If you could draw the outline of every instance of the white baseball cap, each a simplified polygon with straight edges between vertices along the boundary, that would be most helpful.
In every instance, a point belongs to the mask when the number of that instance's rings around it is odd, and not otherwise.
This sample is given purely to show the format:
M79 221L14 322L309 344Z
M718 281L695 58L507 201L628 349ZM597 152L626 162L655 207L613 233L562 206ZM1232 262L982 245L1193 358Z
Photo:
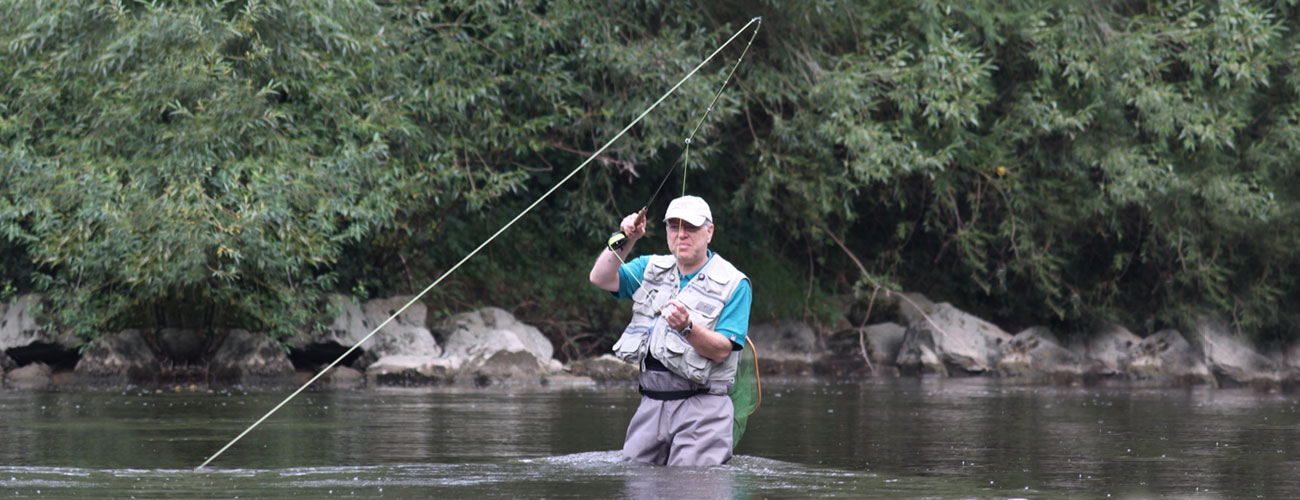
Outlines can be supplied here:
M670 219L676 218L694 226L701 226L712 223L712 218L711 211L707 203L702 198L695 196L683 196L672 201L668 207L664 220L666 222Z

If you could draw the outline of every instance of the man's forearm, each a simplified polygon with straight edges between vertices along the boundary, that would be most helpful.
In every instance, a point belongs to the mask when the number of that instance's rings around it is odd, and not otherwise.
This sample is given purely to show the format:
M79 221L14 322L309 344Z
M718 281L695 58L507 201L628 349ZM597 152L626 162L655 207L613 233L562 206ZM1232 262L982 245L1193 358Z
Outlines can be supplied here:
M619 288L619 267L631 250L633 243L629 243L619 250L618 254L607 248L603 250L596 260L590 273L589 279L591 283L602 289L613 292L617 292Z
M702 326L697 323L692 328L692 333L687 339L691 346L701 355L717 363L724 363L732 351L732 342L725 335Z

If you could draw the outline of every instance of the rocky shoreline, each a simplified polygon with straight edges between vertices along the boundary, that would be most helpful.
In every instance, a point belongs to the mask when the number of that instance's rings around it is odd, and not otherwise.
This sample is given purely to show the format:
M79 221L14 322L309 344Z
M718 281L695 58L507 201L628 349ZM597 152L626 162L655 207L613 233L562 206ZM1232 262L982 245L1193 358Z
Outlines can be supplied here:
M889 376L994 376L1057 384L1093 384L1115 381L1162 385L1248 386L1267 391L1289 391L1300 386L1300 345L1261 352L1232 332L1227 322L1210 316L1196 322L1190 332L1163 330L1143 338L1116 324L1077 341L1063 343L1047 327L1033 327L1014 334L945 303L934 303L920 294L889 294L879 307L890 312L885 322L820 334L807 324L789 321L751 325L750 335L758 347L760 374L768 376L850 379ZM330 297L331 325L291 339L287 347L245 330L206 332L177 329L147 331L129 329L96 339L83 347L77 340L48 332L36 319L42 297L27 294L0 306L0 369L6 390L66 390L133 387L185 390L214 387L286 387L304 384L409 301L411 297L395 297L356 303L343 295ZM608 355L563 364L554 358L554 347L538 328L520 322L504 309L489 307L430 322L426 305L416 302L312 385L317 390L396 386L442 386L459 387L522 386L577 387L633 381L637 369Z

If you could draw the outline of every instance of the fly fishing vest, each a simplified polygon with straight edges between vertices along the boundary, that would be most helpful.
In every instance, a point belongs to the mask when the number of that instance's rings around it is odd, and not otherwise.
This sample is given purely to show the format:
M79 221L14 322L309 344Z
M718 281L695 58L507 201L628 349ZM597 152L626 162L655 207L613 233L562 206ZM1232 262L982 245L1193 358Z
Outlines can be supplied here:
M725 305L741 282L746 276L715 252L685 287L681 287L675 257L671 255L650 256L640 288L633 295L633 317L614 347L614 353L620 360L640 365L640 383L642 393L656 399L683 399L699 393L725 394L734 382L741 351L733 351L724 362L718 363L699 354L677 330L671 328L660 313L674 298L687 308L693 324L714 330Z

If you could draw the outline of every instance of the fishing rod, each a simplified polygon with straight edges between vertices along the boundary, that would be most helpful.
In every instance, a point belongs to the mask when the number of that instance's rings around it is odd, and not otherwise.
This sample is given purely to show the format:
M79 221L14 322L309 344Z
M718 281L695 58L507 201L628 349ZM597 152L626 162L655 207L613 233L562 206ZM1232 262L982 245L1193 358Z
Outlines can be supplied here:
M758 24L745 47L702 115L684 142L684 148L682 158L682 196L685 196L686 180L686 175L689 164L689 152L695 136L708 116L714 109L717 102L743 60L749 49L761 26L761 17L757 17L749 21L752 25L756 20ZM662 190L675 169L669 169L665 176L647 202L638 212L633 227L637 226L645 222L645 215L651 204ZM626 234L621 230L614 233L607 239L606 246L617 255L617 251L623 248L628 240ZM745 28L736 33L743 32Z
M195 470L201 469L209 464L261 424L353 352L463 265L547 198L598 157L672 94L681 86L727 47L751 26L757 25L746 46L745 51L751 46L761 25L761 17L755 17L741 28L633 120L567 175L448 270L385 320L305 383L201 464Z
M689 164L690 147L696 134L713 109L741 63L758 31L757 27L750 40L713 97L709 105L685 140L682 157L682 196L686 195L686 175ZM746 335L745 342L751 350L756 400L753 407L747 410L743 419L737 416L737 423L742 422L755 413L762 404L762 392L761 377L758 363L759 357L756 346L750 337ZM632 227L640 226L645 220L645 216L651 204L657 197L675 170L674 168L668 171L646 203L637 213ZM627 244L628 238L620 229L608 238L606 245L611 252L621 263L627 264L618 252ZM634 275L630 276L641 286L641 279ZM761 29L761 18L757 18L760 22Z

